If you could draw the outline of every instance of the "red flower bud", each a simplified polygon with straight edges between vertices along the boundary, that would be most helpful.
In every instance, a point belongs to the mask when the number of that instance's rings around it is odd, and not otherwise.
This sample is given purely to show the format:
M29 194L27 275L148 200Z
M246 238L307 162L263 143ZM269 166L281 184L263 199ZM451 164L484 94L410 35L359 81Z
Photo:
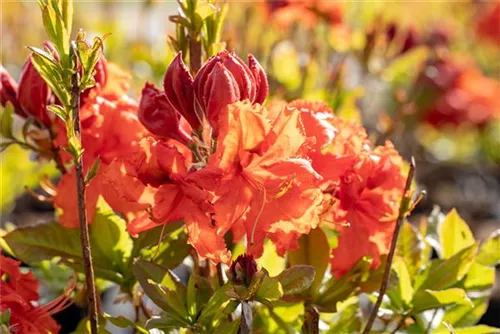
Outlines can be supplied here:
M245 254L238 256L238 257L230 266L230 277L233 283L243 285L249 286L253 277L257 272L257 265L252 255Z
M21 107L25 117L27 116L31 116L40 121L47 126L50 126L51 120L46 108L51 99L51 91L45 82L35 68L32 62L32 57L30 56L23 67L19 82L17 94L17 99Z
M254 76L257 87L255 101L253 102L257 103L262 104L265 100L269 92L269 87L266 74L260 63L256 60L254 56L250 54L248 57L248 61L249 67L251 71Z
M224 51L209 59L197 74L194 81L194 91L198 106L203 111L214 131L217 136L218 124L218 118L220 111L228 105L235 102L248 99L253 103L262 103L267 96L269 89L265 72L255 58L250 55L248 59L249 63L248 66L237 56L227 51Z
M141 123L153 134L162 137L166 137L174 139L186 144L191 141L191 138L181 125L181 116L172 106L169 102L166 95L149 83L147 83L143 89L138 111L138 116Z
M193 129L198 129L201 125L200 121L195 112L194 105L193 79L191 76L182 59L182 52L179 52L169 66L165 75L164 82L164 90L171 105L186 119Z
M19 104L17 100L17 94L18 86L14 79L10 75L4 67L0 65L0 103L4 108L9 101L13 105L15 109L15 113L21 116L26 117Z

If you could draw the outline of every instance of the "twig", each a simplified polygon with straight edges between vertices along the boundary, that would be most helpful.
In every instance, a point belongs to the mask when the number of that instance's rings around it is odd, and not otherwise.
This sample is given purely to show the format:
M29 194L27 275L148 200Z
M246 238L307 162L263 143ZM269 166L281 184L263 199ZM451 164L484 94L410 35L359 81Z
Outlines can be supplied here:
M218 263L216 267L218 280L219 286L221 287L225 284L223 275L222 264L220 263Z
M403 315L401 319L398 323L396 327L391 333L392 334L396 334L397 332L403 325L404 324L407 317L407 315Z
M377 299L366 326L362 333L365 334L369 333L376 318L388 285L388 284L392 262L394 257L400 229L403 223L408 206L407 204L410 198L408 198L412 182L415 172L415 162L413 157L412 157L402 199L401 198L399 213L393 235L390 249L384 271L383 278L380 288L378 297Z
M197 39L197 35L195 32L191 31L189 38L189 49L190 63L189 61L191 74L194 76L198 72L201 67L202 61L202 48L201 41Z
M76 174L79 219L80 225L80 237L81 241L85 274L88 297L88 309L91 333L98 334L98 315L96 291L90 243L89 230L86 212L86 204L85 195L86 191L83 172L83 160L81 156L74 158ZM73 113L74 128L77 138L81 143L80 122L80 99L79 74L76 69L72 76L72 88L71 95L73 107L72 111ZM72 56L75 65L77 61L76 45L72 42Z
M429 322L427 327L425 333L430 333L432 327L432 323L433 323L438 311L438 309L436 309L433 314L430 321Z
M302 328L302 332L306 334L319 334L319 312L314 306L310 305L306 307L305 313L305 317L304 322Z

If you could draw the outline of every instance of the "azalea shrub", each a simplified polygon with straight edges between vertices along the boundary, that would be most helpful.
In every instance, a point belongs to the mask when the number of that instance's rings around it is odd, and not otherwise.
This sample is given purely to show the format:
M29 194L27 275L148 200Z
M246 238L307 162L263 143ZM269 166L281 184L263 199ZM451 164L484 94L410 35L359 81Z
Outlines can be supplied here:
M478 240L455 209L443 213L438 207L428 214L414 214L426 193L418 183L419 165L405 146L405 137L429 152L440 134L460 128L486 137L500 117L500 83L482 72L479 66L452 53L453 35L447 29L405 26L395 21L374 21L362 29L345 22L346 4L330 1L271 1L237 4L215 1L177 1L177 14L168 17L175 32L168 36L172 57L162 65L161 79L155 76L140 82L141 90L130 89L135 78L104 54L111 36L88 37L84 30L73 30L73 2L64 0L41 0L39 8L47 39L32 47L17 80L5 66L0 67L2 157L18 147L28 151L35 165L52 164L52 174L37 178L37 187L25 189L29 196L53 209L49 222L17 226L5 223L0 238L0 325L3 333L112 333L120 330L148 333L498 333L500 329L478 323L488 307L495 280L495 266L500 265L500 229ZM356 61L364 76L379 75L385 82L388 101L386 113L373 112L357 89L348 87L348 61ZM498 17L499 3L481 8L473 33L482 44L499 43ZM60 316L70 308L83 310L76 321L63 328ZM241 26L243 22L256 27L249 32ZM111 303L104 292L114 290ZM483 152L492 161L499 157ZM427 130L429 138L417 138Z

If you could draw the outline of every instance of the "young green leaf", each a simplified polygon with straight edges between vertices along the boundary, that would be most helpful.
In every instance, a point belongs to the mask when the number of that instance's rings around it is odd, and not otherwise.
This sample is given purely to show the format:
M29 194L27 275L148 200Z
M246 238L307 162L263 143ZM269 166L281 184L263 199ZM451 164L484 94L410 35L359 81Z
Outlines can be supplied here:
M439 224L438 229L439 240L442 247L442 251L441 258L447 259L449 258L461 250L475 244L475 240L469 227L465 221L460 217L455 209L449 212L443 221Z
M265 276L262 282L257 291L256 296L259 299L270 301L275 301L282 297L284 292L281 284L278 278L276 277Z
M450 289L437 291L429 290L422 290L417 292L414 296L412 302L413 307L412 312L419 313L427 310L441 308L452 305L457 304L461 304L472 305L471 301L464 290L457 288L452 288Z
M474 326L462 328L453 328L453 334L496 334L500 333L500 328L497 328L489 326L483 325L477 325L479 326ZM433 334L448 334L450 333L449 329L444 329L446 330L442 330L434 331Z
M64 109L64 108L58 105L50 105L46 108L60 118L63 122L66 122L67 120L67 113Z
M227 293L231 288L231 284L227 283L215 291L212 295L208 301L204 306L202 311L199 315L197 323L202 325L209 326L214 318L220 311L229 302L230 298Z
M415 282L415 289L418 290L430 289L434 290L445 289L455 284L459 281L466 275L474 261L477 246L475 244L467 248L463 249L453 256L446 260L434 260L429 269L420 275Z
M88 185L97 174L100 166L100 162L101 162L100 158L97 158L94 162L90 169L88 171L86 176L85 177L85 184Z
M407 310L410 306L414 291L412 285L411 278L405 262L399 257L395 257L393 261L391 269L392 269L391 282L394 282L387 291L387 295L391 300L392 304L399 310Z
M480 264L487 266L495 266L500 264L500 229L493 232L483 244L481 244L480 248L476 257L476 261Z
M4 138L9 139L14 139L13 131L12 126L13 128L13 115L14 111L12 105L8 104L1 116L0 123L0 133Z
M481 297L479 298L471 299L473 305L463 304L456 305L446 309L445 313L442 320L448 323L457 328L475 325L479 321L486 311L488 307L488 297ZM444 325L440 325L437 329L444 329Z
M418 232L416 228L406 221L401 228L397 244L396 254L404 259L410 278L414 278L420 270L425 261L425 256L423 252L425 242Z
M495 268L483 266L475 262L471 266L467 274L463 283L466 290L469 291L482 291L487 290L493 287L495 280Z
M192 323L185 304L186 298L186 288L172 272L166 268L157 264L140 259L134 265L134 272L141 286L146 294L152 299L154 303L165 311L171 317L188 325Z

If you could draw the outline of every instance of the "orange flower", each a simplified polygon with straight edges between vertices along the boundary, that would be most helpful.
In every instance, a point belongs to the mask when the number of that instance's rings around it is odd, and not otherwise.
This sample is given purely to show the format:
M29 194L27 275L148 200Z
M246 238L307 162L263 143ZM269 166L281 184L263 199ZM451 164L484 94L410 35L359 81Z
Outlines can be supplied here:
M273 21L277 23L282 29L286 29L296 22L300 22L302 24L308 29L313 29L318 23L318 21L323 20L331 25L342 23L342 19L343 13L341 4L335 1L325 0L291 0L284 2L277 7L273 7L275 1L268 1Z
M272 124L268 122L266 109L258 105L252 105L247 100L230 105L222 111L219 120L219 133L217 150L211 158L207 167L197 172L195 177L204 188L214 193L215 224L217 237L222 238L226 232L232 229L236 240L246 235L248 246L248 253L258 257L262 254L264 240L267 235L275 243L280 254L296 247L296 242L299 236L307 233L318 224L317 207L321 201L321 192L314 186L319 177L308 161L300 157L300 150L306 139L299 117L299 110L285 107Z
M86 202L87 217L91 223L99 195L103 194L102 181L103 183L102 173L115 157L127 155L136 147L137 142L147 133L136 116L137 109L136 103L125 96L119 95L113 92L101 91L105 96L90 94L81 109L82 141L84 150L83 161L85 174L99 157L101 165L96 176L87 187ZM55 207L63 210L58 219L63 226L70 228L75 228L79 226L79 221L77 207L76 186L75 173L73 168L69 173L63 176L57 188L57 193L54 203ZM62 125L55 142L59 147L67 145L67 138ZM116 198L105 198L110 205L118 205ZM70 161L70 155L61 151L64 161Z
M181 220L185 222L189 235L189 243L194 246L200 256L219 262L228 262L230 258L225 246L223 239L216 236L215 227L211 225L210 213L214 211L208 200L208 194L193 181L193 173L189 172L192 160L191 153L187 147L173 140L156 140L150 136L140 141L140 145L132 155L115 161L107 169L105 173L105 198L114 198L125 205L117 211L136 211L135 218L127 225L127 230L134 235L162 224L166 224ZM148 213L144 210L151 208Z
M485 76L472 66L460 63L451 59L443 59L428 65L433 71L427 70L419 77L418 82L423 89L424 96L422 100L431 98L431 103L424 108L424 121L436 127L440 127L444 125L465 125L481 126L495 119L500 118L500 103L498 99L500 92L500 82ZM433 77L426 73L436 73Z
M380 264L380 256L388 254L390 244L398 213L400 200L403 195L405 180L403 169L403 161L391 144L386 142L386 145L374 149L372 153L366 155L341 177L340 185L333 197L334 220L337 223L349 223L349 227L339 224L338 228L341 232L338 241L338 247L332 250L332 258L330 262L333 274L338 277L345 273L364 256L372 256L372 268L377 268Z
M38 291L38 282L32 272L22 273L20 270L20 262L0 255L0 276L1 280L0 299L0 312L10 311L10 316L9 327L11 333L31 333L35 334L58 333L61 328L51 316L66 306L68 300L64 297L42 306L35 306L39 298Z
M489 8L485 8L485 10L479 18L476 27L476 34L481 38L489 40L496 45L500 47L500 0L495 3L491 4L484 4Z
M301 116L309 142L308 155L315 170L323 176L320 186L324 196L321 219L323 224L340 231L338 247L332 250L331 268L334 275L338 277L345 273L359 260L364 256L373 257L372 268L379 267L381 255L387 254L399 207L399 201L403 193L405 177L402 171L403 161L390 143L372 150L365 131L360 125L337 118L325 103L298 100L289 104L301 110Z

